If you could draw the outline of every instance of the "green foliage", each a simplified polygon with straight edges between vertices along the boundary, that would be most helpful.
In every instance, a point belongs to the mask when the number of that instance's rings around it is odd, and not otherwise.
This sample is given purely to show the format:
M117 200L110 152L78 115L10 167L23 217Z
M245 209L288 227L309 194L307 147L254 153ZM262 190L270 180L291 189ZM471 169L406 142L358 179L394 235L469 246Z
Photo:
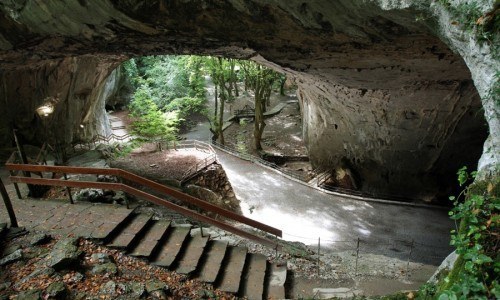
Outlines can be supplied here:
M424 283L420 288L417 294L417 299L422 300L430 300L435 298L435 295L437 291L437 287L434 284L430 283Z
M500 24L500 15L494 12L498 9L499 3L496 3L491 14L483 14L477 1L472 1L462 2L455 5L449 0L439 0L440 3L453 15L454 19L453 25L457 25L462 26L465 31L473 32L480 42L488 42L498 49L498 45L493 42L495 32Z
M451 244L456 247L456 251L459 257L452 271L444 280L444 284L437 293L440 300L453 299L479 299L500 298L499 276L500 272L500 263L499 246L500 238L499 234L500 228L500 199L499 194L500 179L493 182L477 182L470 185L457 197L449 197L453 201L454 207L449 214L453 220L460 221L460 227L452 232ZM459 184L463 186L468 180L475 177L475 173L468 174L465 167L458 171Z
M137 119L134 128L135 133L144 137L165 136L169 139L173 138L182 122L192 113L205 113L205 84L203 72L203 58L196 56L149 56L145 57L130 59L122 65L128 79L132 86L136 88L133 99L129 107L131 111Z
M135 120L132 124L132 132L141 137L148 139L174 140L176 136L178 121L179 123L178 113L166 113L166 114L159 110L156 104L152 99L147 86L144 85L137 89L130 107L131 112L131 116L135 118Z
M178 111L180 118L186 118L189 114L196 113L206 114L206 110L204 106L205 102L205 99L194 97L184 97L178 98L172 100L166 107L166 111Z

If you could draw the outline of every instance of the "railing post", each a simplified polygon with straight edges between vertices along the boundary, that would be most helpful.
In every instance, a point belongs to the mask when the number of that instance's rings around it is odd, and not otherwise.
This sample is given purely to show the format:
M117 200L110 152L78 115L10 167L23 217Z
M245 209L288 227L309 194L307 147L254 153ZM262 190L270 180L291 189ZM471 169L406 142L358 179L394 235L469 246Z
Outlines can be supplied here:
M14 211L12 205L10 198L2 181L0 177L0 192L2 196L4 203L10 219L11 225L11 227L18 227L17 219Z
M22 199L22 197L18 184L14 182L13 184L14 184L15 189L18 199ZM17 175L13 172L15 171L9 170L9 172L11 176L14 176Z
M318 237L318 250L317 265L318 276L320 276L320 237Z
M356 253L355 270L355 274L353 275L357 276L358 263L359 253L360 238L358 236L357 241Z
M67 186L66 189L67 190L69 199L71 204L74 204L74 201L72 196L70 187ZM63 173L64 179L67 180L68 180L66 173Z

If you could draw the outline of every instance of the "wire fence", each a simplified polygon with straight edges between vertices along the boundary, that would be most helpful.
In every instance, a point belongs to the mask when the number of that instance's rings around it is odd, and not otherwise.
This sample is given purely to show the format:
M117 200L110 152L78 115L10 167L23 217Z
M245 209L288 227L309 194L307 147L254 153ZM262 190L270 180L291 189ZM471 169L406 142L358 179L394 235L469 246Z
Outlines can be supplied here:
M307 182L306 176L294 172L280 166L276 164L265 160L259 157L243 152L237 150L212 140L211 145L221 150L229 153L240 158L266 167L271 168L278 171L284 175L303 182Z
M292 233L284 232L284 240L297 240L308 245L305 249L288 244L283 247L283 251L291 256L306 257L315 264L308 271L320 277L335 277L345 275L350 277L355 276L381 276L396 277L408 279L423 270L427 272L433 272L433 266L437 266L454 250L452 246L446 245L444 240L435 241L435 245L411 238L407 239L380 239L365 237L359 237L340 240L334 240L299 236ZM428 265L426 269L422 267Z

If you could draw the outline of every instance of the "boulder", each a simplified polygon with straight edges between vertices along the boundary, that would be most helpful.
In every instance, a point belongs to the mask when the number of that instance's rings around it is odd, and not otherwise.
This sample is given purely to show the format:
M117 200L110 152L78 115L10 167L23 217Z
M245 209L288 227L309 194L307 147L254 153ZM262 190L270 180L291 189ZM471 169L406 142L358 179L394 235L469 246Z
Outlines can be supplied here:
M117 273L118 271L117 265L111 262L107 262L109 263L99 264L94 266L91 271L92 274L102 274L113 275Z
M23 258L22 250L20 249L19 249L1 259L0 260L0 266L3 266L17 261Z
M145 293L145 287L144 283L138 282L130 282L129 285L131 292L132 296L136 297L137 298L141 298Z
M100 294L112 296L116 294L116 284L114 281L110 280L101 286L100 293Z
M40 290L36 289L30 289L32 290L23 291L18 294L17 298L14 299L18 300L41 300L42 298L42 293Z
M78 238L65 238L67 239L62 239L55 244L53 250L49 254L46 261L46 265L51 268L58 270L70 268L74 268L79 262L79 258L82 253L77 246L78 242Z
M61 281L57 281L50 284L45 291L46 295L48 299L66 299L67 297L68 292L65 283Z
M35 245L39 245L47 243L51 238L49 235L41 233L42 234L37 234L32 237L30 241L30 245L34 246Z
M101 264L108 263L113 261L112 257L109 254L105 253L95 253L91 255L91 263L96 264Z

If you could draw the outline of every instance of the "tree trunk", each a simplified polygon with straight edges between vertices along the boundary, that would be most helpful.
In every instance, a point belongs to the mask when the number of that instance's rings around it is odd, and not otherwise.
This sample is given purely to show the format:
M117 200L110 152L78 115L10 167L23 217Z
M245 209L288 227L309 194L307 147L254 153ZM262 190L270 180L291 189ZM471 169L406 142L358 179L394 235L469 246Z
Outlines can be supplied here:
M223 133L223 128L224 122L223 118L224 108L225 96L222 96L221 99L220 104L220 108L218 126L218 133L219 141L223 146L225 143Z
M214 119L218 118L217 117L218 101L218 87L216 83L215 86L215 104L214 115Z
M286 76L281 75L284 77L281 78L280 85L280 95L284 96L285 95L284 88L286 81Z

